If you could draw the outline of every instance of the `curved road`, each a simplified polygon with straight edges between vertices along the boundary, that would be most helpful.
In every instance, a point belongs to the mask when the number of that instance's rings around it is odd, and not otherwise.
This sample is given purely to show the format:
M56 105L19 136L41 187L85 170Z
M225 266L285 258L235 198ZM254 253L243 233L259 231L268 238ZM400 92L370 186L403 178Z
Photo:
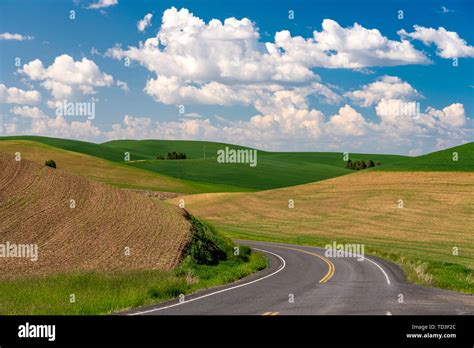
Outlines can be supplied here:
M277 243L237 241L240 245L247 245L267 255L269 267L234 283L194 293L185 297L184 301L174 300L150 307L137 309L123 314L134 315L284 315L372 314L377 315L418 314L474 314L474 296L461 294L450 291L407 284L399 267L394 264L381 259L372 257L362 260L356 257L334 258L326 258L322 248Z

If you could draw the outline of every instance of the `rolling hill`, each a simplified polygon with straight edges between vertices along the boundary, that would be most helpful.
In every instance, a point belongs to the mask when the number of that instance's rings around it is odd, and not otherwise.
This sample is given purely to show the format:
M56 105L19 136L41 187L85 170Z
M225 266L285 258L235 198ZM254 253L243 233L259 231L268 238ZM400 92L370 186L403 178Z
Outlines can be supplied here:
M187 185L193 183L198 186L192 190L178 191L187 193L204 192L249 191L271 189L297 185L326 179L352 173L352 171L346 168L342 153L313 152L302 153L258 151L258 163L256 167L251 167L247 164L221 164L217 162L217 150L227 147L238 149L245 149L245 147L221 143L196 141L148 140L118 140L100 144L95 144L78 141L43 137L19 136L15 137L0 137L2 141L27 140L38 142L66 150L77 152L107 160L181 180L188 180ZM381 161L383 165L393 162L398 162L407 158L406 156L373 154L351 154L351 159L359 159ZM188 160L155 160L157 155L164 155L173 151L186 153ZM130 162L124 162L124 152L130 153Z
M102 166L107 160L108 170L89 170L89 177L121 187L127 187L184 193L227 192L265 190L299 185L333 178L355 172L346 168L342 153L332 152L270 152L258 150L257 166L252 167L247 164L223 164L217 162L217 151L226 147L238 149L249 149L241 146L215 142L171 140L118 140L97 144L73 140L31 136L18 136L14 137L0 137L0 150L4 142L25 140L50 146L49 150L53 148L67 150L69 155L80 153L87 156L89 163L96 163L91 156L97 160L101 159ZM380 161L382 165L366 170L387 171L474 171L474 143L468 143L457 147L416 157L380 154L365 154L353 153L349 154L351 160ZM79 174L84 172L86 157L65 161L69 167ZM157 155L165 156L173 151L186 153L188 160L156 160ZM458 153L458 161L452 161L453 151ZM130 153L130 161L124 161L124 153ZM114 175L118 170L121 174L117 177ZM78 170L79 165L84 169Z
M59 168L87 178L93 180L106 183L117 187L157 191L184 193L189 194L207 192L225 192L242 191L242 188L225 185L212 184L185 180L181 180L154 172L134 168L123 163L111 161L78 152L71 151L30 140L5 140L0 142L0 152L4 152L12 154L20 151L21 157L44 165L45 160L54 159Z
M67 150L84 154L112 161L119 162L123 161L124 154L109 148L104 148L102 145L83 141L37 136L6 136L0 137L0 141L21 140L26 140L44 144L61 149Z
M122 154L126 152L131 152L132 160L155 159L158 154L165 155L169 152L173 151L186 153L187 157L193 159L199 159L209 157L216 157L216 151L223 148L226 146L230 146L237 149L249 149L248 147L217 142L184 140L115 140L103 143L100 146L111 149L114 153L117 152Z
M194 141L146 140L117 140L101 144L121 152L129 151L133 159L138 159L127 164L131 166L167 175L176 178L227 185L232 185L259 190L263 190L297 185L326 179L351 173L352 171L345 168L345 164L342 153L315 152L302 152L298 153L286 152L270 152L258 150L258 163L256 167L251 167L247 164L221 164L217 162L217 151L226 147L237 149L249 149L241 146L222 143ZM371 159L380 161L384 163L399 161L407 157L391 155L350 154L352 159ZM189 159L177 161L155 160L157 154L165 155L170 151L185 152Z
M41 276L71 272L96 271L167 270L174 268L182 258L182 254L191 237L191 225L185 217L182 210L155 199L88 180L59 169L53 169L25 159L17 162L13 154L0 153L0 221L0 243L33 244L38 246L38 260L32 262L30 258L0 257L0 278L31 276Z
M233 185L242 187L242 191L248 188L258 190L263 190L296 185L325 179L347 174L352 171L346 169L317 163L277 160L272 159L272 157L258 156L258 165L254 167L242 164L218 164L215 158L182 160L178 161L150 160L130 163L130 166L167 175L171 177L203 182L215 183L225 185Z
M408 158L398 162L391 162L384 166L378 167L377 170L392 171L465 171L474 172L474 142L465 144L439 151L420 156ZM457 160L452 160L455 159L457 154Z

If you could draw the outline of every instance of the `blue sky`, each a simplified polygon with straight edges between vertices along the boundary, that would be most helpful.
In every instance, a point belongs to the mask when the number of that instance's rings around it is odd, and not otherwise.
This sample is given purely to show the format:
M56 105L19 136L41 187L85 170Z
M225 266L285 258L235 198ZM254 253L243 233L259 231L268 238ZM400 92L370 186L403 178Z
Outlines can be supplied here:
M215 140L254 146L271 150L391 152L416 155L473 140L474 88L474 32L471 28L474 10L472 1L239 1L129 1L121 0L65 1L3 0L0 5L0 39L1 63L0 80L2 97L0 130L2 134L36 134L88 140L98 142L118 138L163 138ZM58 102L62 101L95 103L95 119L79 115L57 116ZM392 110L387 114L386 105L410 105L419 102L420 115L400 115ZM140 31L136 23L148 14L152 15L150 25ZM213 26L209 22L214 19L221 20L221 25ZM276 47L273 54L267 43ZM69 19L71 9L76 19ZM148 39L150 44L139 46ZM30 63L39 60L41 65Z

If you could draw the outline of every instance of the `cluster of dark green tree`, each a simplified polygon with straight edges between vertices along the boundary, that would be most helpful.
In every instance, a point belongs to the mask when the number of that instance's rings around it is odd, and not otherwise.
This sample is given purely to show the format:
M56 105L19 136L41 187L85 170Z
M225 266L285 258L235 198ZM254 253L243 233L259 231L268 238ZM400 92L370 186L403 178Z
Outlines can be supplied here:
M371 160L368 160L367 163L365 161L361 160L357 160L353 162L350 158L346 163L346 168L354 170L360 170L377 166L379 166L381 165L380 161L375 162Z
M163 159L170 160L178 160L185 159L187 158L185 153L178 153L174 151L172 152L167 153L166 157L163 156L159 154L160 155L157 155L156 159L161 160L165 160Z
M53 160L46 160L45 162L45 166L51 167L52 168L56 168L56 162Z

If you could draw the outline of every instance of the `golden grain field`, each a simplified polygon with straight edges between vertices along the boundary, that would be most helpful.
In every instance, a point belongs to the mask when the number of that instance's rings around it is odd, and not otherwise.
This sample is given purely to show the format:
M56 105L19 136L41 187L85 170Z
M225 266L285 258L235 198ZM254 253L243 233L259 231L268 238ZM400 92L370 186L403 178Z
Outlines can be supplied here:
M370 247L383 248L387 251L396 251L404 255L451 262L474 268L474 173L450 172L387 172L365 171L314 183L281 189L250 193L203 194L184 197L186 206L193 214L210 222L220 229L236 236L258 236L269 237L312 236L328 240L342 241L347 240L366 244ZM293 200L295 208L289 208L289 200ZM458 248L459 254L453 256L453 248Z

